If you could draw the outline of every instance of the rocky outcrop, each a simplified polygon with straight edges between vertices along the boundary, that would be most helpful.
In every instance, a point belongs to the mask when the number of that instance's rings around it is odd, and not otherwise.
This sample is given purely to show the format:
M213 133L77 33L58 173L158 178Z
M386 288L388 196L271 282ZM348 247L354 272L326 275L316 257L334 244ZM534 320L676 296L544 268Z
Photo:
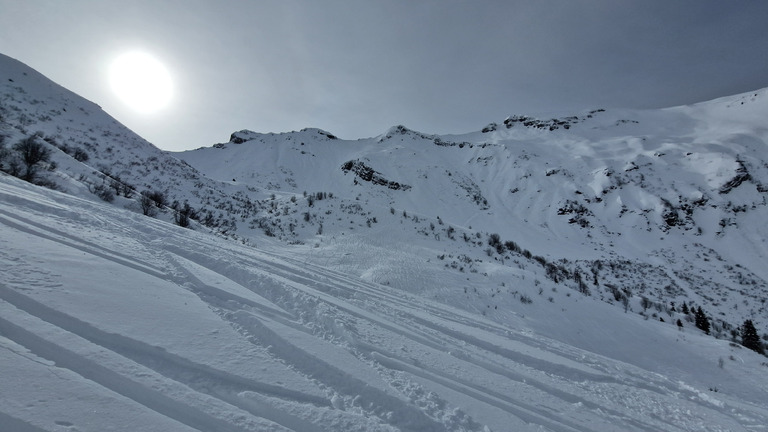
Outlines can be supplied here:
M372 183L372 184L377 185L385 186L393 190L407 190L412 187L395 181L390 181L385 178L379 173L372 168L368 166L363 162L359 160L350 160L342 165L341 169L345 172L353 172L360 180Z

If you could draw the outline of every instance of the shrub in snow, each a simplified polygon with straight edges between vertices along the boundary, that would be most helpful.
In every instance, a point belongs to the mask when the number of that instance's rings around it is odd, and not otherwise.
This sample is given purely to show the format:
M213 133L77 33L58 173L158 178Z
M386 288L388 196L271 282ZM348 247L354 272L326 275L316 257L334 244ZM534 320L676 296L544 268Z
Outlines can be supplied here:
M86 162L89 160L89 156L87 152L83 149L79 147L74 149L72 155L74 159L80 162Z
M182 227L189 227L191 220L197 218L197 214L195 210L191 207L189 203L185 201L183 205L179 205L178 201L175 201L171 207L175 210L174 217L174 222L178 225Z
M154 200L153 200L151 196L152 192L147 190L141 192L139 199L140 204L142 211L145 216L155 216L157 212L156 208L156 204Z
M93 186L89 184L88 187L89 191L97 196L106 202L110 202L114 201L115 197L114 192L110 188L103 184Z
M43 144L38 142L35 134L22 140L13 146L13 148L18 154L22 163L25 167L25 171L21 178L29 182L33 181L37 171L37 165L41 163L49 161L51 153L49 149Z
M166 196L163 192L157 191L151 191L147 190L148 195L147 196L153 200L156 206L156 207L160 208L164 207L168 205Z
M9 171L11 171L10 165L13 161L13 156L10 150L5 147L6 135L0 135L0 171L3 171L15 176L17 176ZM18 162L17 165L18 168Z

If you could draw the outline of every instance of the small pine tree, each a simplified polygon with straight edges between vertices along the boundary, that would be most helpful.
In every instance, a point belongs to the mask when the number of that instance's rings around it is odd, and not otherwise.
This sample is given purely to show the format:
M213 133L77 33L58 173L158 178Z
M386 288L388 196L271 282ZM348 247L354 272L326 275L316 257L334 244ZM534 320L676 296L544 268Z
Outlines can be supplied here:
M765 354L762 344L752 320L747 319L744 323L741 328L741 332L742 344L745 347L757 352L761 354Z
M686 314L687 316L690 312L689 309L686 303L684 302L682 306L682 313Z
M698 309L699 310L695 310L695 326L703 331L708 335L710 334L710 323L708 319L700 305Z

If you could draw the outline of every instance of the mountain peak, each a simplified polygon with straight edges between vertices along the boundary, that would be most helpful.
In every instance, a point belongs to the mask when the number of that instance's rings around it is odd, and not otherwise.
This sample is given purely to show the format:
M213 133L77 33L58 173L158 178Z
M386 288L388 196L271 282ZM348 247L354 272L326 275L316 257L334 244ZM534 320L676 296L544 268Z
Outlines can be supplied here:
M396 136L408 136L422 138L427 139L431 139L435 137L435 135L428 135L408 128L403 125L397 125L391 127L384 133L378 136L377 139L378 142L382 142L390 139Z
M234 132L230 135L229 143L236 144L242 144L246 142L258 139L264 139L268 137L278 137L282 139L291 139L288 137L296 136L300 136L309 138L335 140L339 138L329 132L328 132L318 128L305 128L298 131L276 133L263 133L251 131L246 129ZM218 148L225 144L219 144Z

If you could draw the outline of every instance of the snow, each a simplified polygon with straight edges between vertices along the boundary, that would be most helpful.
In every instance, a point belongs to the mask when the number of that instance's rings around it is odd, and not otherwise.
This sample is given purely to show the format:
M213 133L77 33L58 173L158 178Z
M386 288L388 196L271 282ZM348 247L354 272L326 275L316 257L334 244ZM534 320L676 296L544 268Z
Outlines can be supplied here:
M0 132L10 143L35 133L52 151L57 169L40 173L61 191L40 188L0 173L0 431L265 431L444 431L754 431L768 424L767 359L730 341L726 324L737 325L748 317L763 325L768 321L766 167L766 90L685 107L649 111L597 110L577 116L531 119L485 133L440 136L394 127L376 137L347 142L315 128L279 134L238 131L226 143L179 154L164 153L128 130L98 108L14 60L0 56ZM154 218L142 215L135 192L106 203L91 192L118 179L138 190L150 189L209 213L216 222L184 229L173 224L173 211L163 207ZM715 339L694 328L669 302L702 305L721 328ZM375 171L380 185L341 167L356 160ZM521 248L500 253L488 245L491 232ZM626 309L610 290L610 285L631 292ZM72 148L85 148L91 159L81 162L70 156ZM751 178L733 181L744 166ZM652 299L654 306L645 311L640 298Z
M261 251L201 232L186 230L118 208L43 189L3 176L0 183L3 205L0 216L2 278L0 282L0 371L0 417L24 430L510 430L749 430L768 422L764 358L690 330L656 324L588 298L559 298L557 319L545 301L518 307L515 315L502 322L291 258L279 250ZM718 368L718 358L726 358L724 368Z

